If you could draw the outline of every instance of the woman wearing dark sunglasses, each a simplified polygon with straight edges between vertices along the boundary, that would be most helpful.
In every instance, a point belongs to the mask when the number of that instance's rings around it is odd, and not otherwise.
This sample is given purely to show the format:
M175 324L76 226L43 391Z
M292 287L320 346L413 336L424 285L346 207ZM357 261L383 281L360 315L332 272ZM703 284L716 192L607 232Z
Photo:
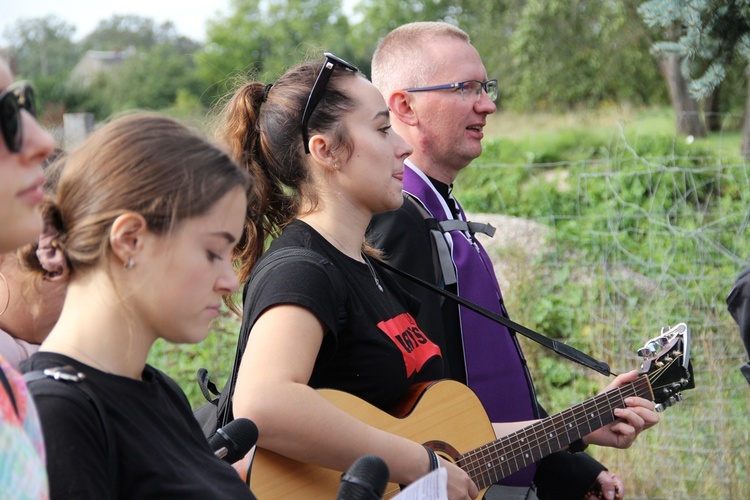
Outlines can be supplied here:
M43 131L34 118L33 94L29 86L23 82L14 85L10 70L6 62L0 57L0 128L2 132L0 143L0 254L7 253L37 238L42 230L42 219L39 209L43 196L43 183L42 162L53 152L54 142L50 135ZM21 376L0 355L0 451L0 492L20 495L25 498L48 498L48 493L44 449L37 413ZM4 312L4 304L0 303L0 315ZM5 285L0 278L0 287Z
M331 388L350 393L383 410L397 403L413 384L442 378L443 366L439 349L424 335L413 320L416 305L378 264L378 256L363 241L372 214L398 208L402 202L403 161L413 151L390 127L389 111L379 91L353 66L328 53L323 64L313 61L290 69L272 85L252 81L239 88L224 109L224 137L232 146L236 156L254 176L259 197L265 204L248 211L247 228L250 243L240 250L240 280L249 280L245 293L242 332L250 331L233 393L233 416L251 418L260 427L258 446L301 462L345 472L361 455L373 454L383 458L389 467L391 483L408 484L439 466L437 456L417 442L380 430L355 418L328 401L315 388ZM446 461L452 498L476 497L478 490L465 472ZM256 458L249 486L260 497L283 497L274 487L285 481L281 478L259 479ZM302 247L313 251L319 259L281 258L268 265L262 262L288 247ZM265 241L277 237L261 259ZM251 277L254 268L267 270Z
M42 171L42 163L54 150L54 139L40 127L34 116L34 101L32 89L26 82L13 83L8 65L0 58L0 127L2 131L0 146L0 253L5 253L37 238L42 230L42 219L38 209L43 197L44 175Z

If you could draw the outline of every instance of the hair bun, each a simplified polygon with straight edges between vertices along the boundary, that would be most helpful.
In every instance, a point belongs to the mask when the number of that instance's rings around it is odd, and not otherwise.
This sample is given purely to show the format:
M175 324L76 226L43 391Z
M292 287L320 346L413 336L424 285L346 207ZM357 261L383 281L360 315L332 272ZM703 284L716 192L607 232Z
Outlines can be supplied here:
M62 217L59 208L55 203L48 201L44 207L45 219L45 226L39 238L36 254L38 261L48 277L59 277L66 278L70 273L70 266L66 258L62 242L60 240L60 236L63 231L63 226Z

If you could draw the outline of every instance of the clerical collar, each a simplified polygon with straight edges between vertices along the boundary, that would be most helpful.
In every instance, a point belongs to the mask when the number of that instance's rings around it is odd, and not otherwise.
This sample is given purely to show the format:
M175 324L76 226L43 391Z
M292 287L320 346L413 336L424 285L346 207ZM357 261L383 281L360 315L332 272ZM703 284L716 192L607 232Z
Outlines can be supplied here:
M456 201L451 196L453 186L444 183L428 176L427 177L432 184L445 201L452 213L454 218L461 219L460 210L458 206Z
M450 185L446 184L431 177L427 176L427 177L432 184L439 193L446 201L450 199L450 195L452 191L452 184Z

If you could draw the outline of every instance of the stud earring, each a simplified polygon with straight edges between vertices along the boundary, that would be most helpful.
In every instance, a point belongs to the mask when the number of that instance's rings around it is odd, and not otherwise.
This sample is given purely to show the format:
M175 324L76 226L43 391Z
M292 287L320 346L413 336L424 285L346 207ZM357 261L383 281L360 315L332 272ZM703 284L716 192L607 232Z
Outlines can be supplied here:
M130 257L127 263L124 264L124 269L127 271L131 270L134 266L135 265L135 261L133 257Z

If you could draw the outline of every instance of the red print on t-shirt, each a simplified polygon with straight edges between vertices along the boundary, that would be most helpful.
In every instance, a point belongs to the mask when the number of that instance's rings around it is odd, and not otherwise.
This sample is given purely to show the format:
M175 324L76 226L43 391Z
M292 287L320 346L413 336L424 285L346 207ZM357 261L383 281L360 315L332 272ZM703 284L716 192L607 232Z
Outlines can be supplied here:
M380 322L377 326L392 339L402 352L407 374L408 377L421 370L425 363L434 356L440 356L440 350L438 346L430 341L420 329L412 316L408 313L403 313L389 320Z

